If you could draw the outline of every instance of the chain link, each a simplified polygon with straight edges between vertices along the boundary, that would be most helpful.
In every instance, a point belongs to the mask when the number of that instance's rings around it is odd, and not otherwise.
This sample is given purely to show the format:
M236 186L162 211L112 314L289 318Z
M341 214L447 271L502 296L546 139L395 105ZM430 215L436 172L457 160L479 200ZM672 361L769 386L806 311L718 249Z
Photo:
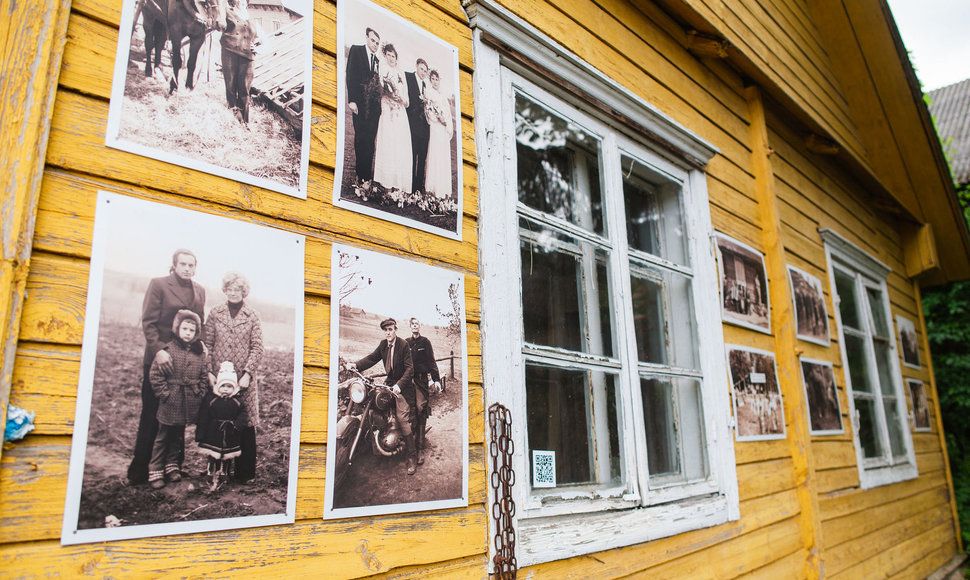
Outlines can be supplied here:
M496 524L494 539L495 554L493 558L495 577L501 580L515 580L517 572L517 563L515 555L515 531L513 525L513 519L515 515L515 504L512 498L512 487L515 481L515 476L512 466L512 459L514 448L511 431L511 414L505 406L495 403L489 407L489 423L491 435L489 450L492 460L491 485L494 491L493 497L492 514Z

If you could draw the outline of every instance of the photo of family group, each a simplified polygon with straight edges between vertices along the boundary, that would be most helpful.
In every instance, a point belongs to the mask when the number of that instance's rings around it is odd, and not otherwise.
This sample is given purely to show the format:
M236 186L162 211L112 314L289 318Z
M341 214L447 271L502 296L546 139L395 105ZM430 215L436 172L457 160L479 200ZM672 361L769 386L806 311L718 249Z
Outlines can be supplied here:
M720 270L722 317L723 321L770 334L769 299L763 254L749 246L722 234L718 233L716 237L718 261Z
M786 438L785 420L781 394L776 371L774 353L736 345L726 345L728 352L728 363L731 377L736 427L736 437L738 441L748 441Z
M821 281L816 277L802 270L792 266L788 266L788 272L795 310L796 332L799 339L825 346L829 346L830 342L828 318Z
M338 5L338 121L337 158L334 181L334 202L337 206L455 239L461 239L462 192L460 104L458 82L458 52L456 48L406 20L365 0L342 0Z
M124 0L106 133L107 146L305 199L308 169L312 52L312 0Z
M304 257L304 237L287 232L101 191L97 201L74 433L61 543L72 544L294 522L302 381Z
M331 362L326 484L324 518L339 518L466 506L468 497L467 368L463 275L454 271L355 248L334 245L332 259Z

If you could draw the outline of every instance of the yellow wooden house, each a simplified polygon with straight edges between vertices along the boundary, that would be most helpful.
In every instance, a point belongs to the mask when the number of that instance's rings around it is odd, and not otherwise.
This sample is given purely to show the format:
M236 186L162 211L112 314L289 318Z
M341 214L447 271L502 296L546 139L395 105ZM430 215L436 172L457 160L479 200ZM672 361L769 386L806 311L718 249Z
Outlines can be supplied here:
M121 14L120 0L4 2L2 65L3 262L0 277L0 401L35 412L36 428L21 441L5 443L0 460L0 574L4 577L489 577L516 567L522 578L922 578L960 564L963 554L920 296L921 287L970 278L970 239L934 129L885 0L376 0L379 4L458 48L463 212L458 241L334 206L332 191L338 158L337 4L328 0L313 1L313 69L308 188L305 200L107 147L104 138ZM65 546L60 541L77 397L96 196L102 190L287 230L306 238L302 409L294 524ZM354 245L464 272L469 384L467 507L325 521L331 285L332 244ZM827 427L814 424L805 385L805 362L833 372L837 413ZM790 271L819 282L826 318L814 322L823 335L805 340ZM555 451L557 480L543 485L534 450ZM904 355L899 320L914 322L918 365ZM731 285L724 285L726 247L736 254ZM550 184L538 168L552 165L568 180ZM488 413L494 403L509 410L503 417Z

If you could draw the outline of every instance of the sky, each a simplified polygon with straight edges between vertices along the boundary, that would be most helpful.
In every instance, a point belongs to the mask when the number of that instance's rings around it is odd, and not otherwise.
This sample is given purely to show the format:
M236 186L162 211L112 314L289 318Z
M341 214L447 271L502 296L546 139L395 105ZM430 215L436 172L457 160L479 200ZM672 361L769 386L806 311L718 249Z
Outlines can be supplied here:
M902 38L925 92L937 89L970 78L970 30L970 0L888 0Z

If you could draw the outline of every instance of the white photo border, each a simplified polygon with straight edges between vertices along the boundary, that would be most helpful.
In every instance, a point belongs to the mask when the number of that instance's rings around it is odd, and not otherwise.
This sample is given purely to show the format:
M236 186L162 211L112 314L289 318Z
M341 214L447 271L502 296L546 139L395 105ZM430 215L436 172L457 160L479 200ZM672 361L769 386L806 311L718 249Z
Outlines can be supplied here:
M383 7L366 0L338 0L337 6L337 133L336 154L333 185L333 204L338 207L458 241L462 241L464 188L463 183L463 144L461 107L460 76L458 48L450 44L410 21ZM354 3L366 9L376 11L408 28L409 32L419 34L431 41L440 44L442 48L452 51L453 56L451 65L454 78L452 89L455 101L455 117L453 121L457 137L457 152L456 165L453 169L457 175L456 195L457 199L456 225L454 231L448 230L395 214L348 201L342 200L340 195L343 178L343 165L346 143L345 127L347 111L346 78L346 60L343 56L343 49L346 45L346 9L348 3Z
M921 369L921 362L919 352L919 344L918 335L915 323L909 318L897 314L895 317L897 329L896 337L898 344L901 360L904 366L914 369ZM907 359L903 338L902 337L904 330L908 330L913 333L916 358L915 363Z
M61 537L61 544L66 545L184 534L295 523L295 517L300 441L303 371L305 256L305 236L205 213L101 190L97 197L83 335L76 407ZM282 241L289 237L300 254L299 265L300 287L292 289L295 309L294 332L294 366L287 492L285 513L274 514L91 529L78 530L79 513L94 385L95 361L98 348L103 285L110 223L139 208L149 209L157 219L161 213L182 218L191 214L192 219L211 220L263 235L271 232Z
M396 260L406 267L438 274L445 272L453 274L459 285L459 295L461 310L462 383L458 386L462 393L461 431L462 483L462 497L452 499L346 508L333 508L335 488L329 483L335 481L335 463L336 453L330 451L335 445L338 408L340 323L340 311L339 298L331 308L330 335L330 360L327 438L326 484L324 492L324 502L323 519L327 520L404 513L461 507L467 507L469 495L468 486L469 469L468 420L468 361L467 314L465 300L465 275L459 272L393 255L363 249L353 246L334 243L331 254L331 284L338 279L339 253L345 252L374 257L383 260Z
M912 378L905 378L912 404L912 419L913 431L918 432L930 432L934 429L930 419L930 413L929 394L927 391L927 383L921 380ZM920 427L917 422L917 402L913 394L913 390L912 385L919 385L922 389L925 398L927 421L928 425L925 427Z
M822 286L821 279L797 267L791 265L787 265L787 270L794 311L796 333L797 339L827 347L831 346L831 328L829 324L827 305L825 301L824 289ZM825 317L826 339L819 339L813 336L798 333L798 310L796 304L796 292L794 282L792 279L792 273L796 273L806 279L816 287L819 293L818 298L821 300Z
M122 139L118 135L120 129L127 70L129 64L134 15L136 0L123 0L118 44L116 51L108 116L105 132L105 146L164 162L277 192L301 199L307 199L310 143L312 139L310 124L312 114L312 98L313 14L312 3L308 14L303 15L304 37L304 53L303 57L304 79L302 134L299 173L299 185L295 187L237 170L221 167L212 163Z
M777 360L774 352L736 344L725 344L725 355L730 384L733 410L734 414L733 420L736 441L758 441L782 439L787 439L787 429L783 398L777 372ZM738 419L738 403L734 385L734 378L730 363L730 355L731 351L741 351L770 357L772 361L772 367L775 379L775 383L778 393L782 418L781 427L783 431L779 434L753 435L741 435L739 431L740 427Z
M799 366L805 398L808 423L810 431L810 435L832 435L845 433L845 427L842 415L841 401L839 396L838 387L834 372L834 366L832 362L823 360L804 357L799 357ZM837 406L839 422L840 427L836 430L816 430L812 429L811 416L811 407L810 398L808 392L808 381L805 375L804 368L805 363L828 368L828 372L831 373L834 393Z
M771 335L771 311L770 296L768 290L768 279L764 259L764 254L747 244L720 232L715 231L715 249L718 267L718 291L720 312L724 322L766 334ZM754 324L734 316L724 308L724 298L723 293L725 270L721 249L720 240L725 240L755 254L760 259L761 271L765 281L765 287L763 292L768 313L767 320L767 327Z

